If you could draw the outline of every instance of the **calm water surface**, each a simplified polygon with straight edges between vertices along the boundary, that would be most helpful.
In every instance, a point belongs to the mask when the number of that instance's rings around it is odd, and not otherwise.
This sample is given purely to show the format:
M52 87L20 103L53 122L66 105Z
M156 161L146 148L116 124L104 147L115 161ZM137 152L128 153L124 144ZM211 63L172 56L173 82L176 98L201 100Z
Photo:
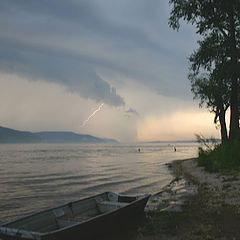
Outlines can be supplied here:
M173 152L173 144L157 144L116 144L112 145L106 144L97 145L67 144L0 144L0 222L2 222L21 216L30 212L61 204L106 191L113 191L125 193L155 193L160 191L162 187L168 184L173 179L165 164L176 159L185 159L197 156L197 149L198 145L195 143L182 143L175 144L177 151ZM141 153L137 152L140 147Z

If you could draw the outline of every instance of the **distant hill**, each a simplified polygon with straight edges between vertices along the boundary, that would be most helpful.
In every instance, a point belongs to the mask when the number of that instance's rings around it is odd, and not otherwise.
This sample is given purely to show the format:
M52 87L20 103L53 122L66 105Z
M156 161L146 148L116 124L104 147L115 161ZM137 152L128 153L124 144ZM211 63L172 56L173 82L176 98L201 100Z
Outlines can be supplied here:
M9 128L5 128L0 126L0 143L33 143L40 142L41 140L38 136L31 132L14 130Z
M63 131L56 131L40 132L34 133L32 132L20 131L8 128L0 127L0 143L117 143L117 141L113 139L110 139L100 138L89 135L78 134L73 132Z
M116 140L112 139L105 139L96 137L89 135L85 135L79 134L72 132L66 132L62 131L58 132L54 132L50 131L51 132L38 132L34 134L39 138L44 142L52 143L50 142L57 143L66 143L70 142L75 143L96 143L113 142L117 142Z

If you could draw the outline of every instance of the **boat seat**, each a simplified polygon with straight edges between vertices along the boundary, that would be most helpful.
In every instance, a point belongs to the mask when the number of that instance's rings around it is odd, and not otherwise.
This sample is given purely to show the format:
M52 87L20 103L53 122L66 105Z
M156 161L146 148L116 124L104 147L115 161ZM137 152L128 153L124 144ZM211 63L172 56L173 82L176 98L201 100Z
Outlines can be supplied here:
M116 210L129 204L127 203L120 202L104 201L99 201L101 202L97 202L97 206L100 212L103 213L111 211Z
M82 222L87 220L91 217L89 216L84 216L76 215L78 216L74 215L63 215L65 216L57 217L57 219L69 221L80 222Z
M128 205L129 205L129 203L121 202L106 201L102 201L97 203L101 205L106 205L113 206L122 207Z

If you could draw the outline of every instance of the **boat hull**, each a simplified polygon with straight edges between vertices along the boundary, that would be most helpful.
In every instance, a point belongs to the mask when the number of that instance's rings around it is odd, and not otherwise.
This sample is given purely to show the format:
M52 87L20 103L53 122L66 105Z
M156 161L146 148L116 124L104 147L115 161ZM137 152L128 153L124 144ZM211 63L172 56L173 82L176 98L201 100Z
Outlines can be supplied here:
M101 239L100 236L108 235L112 234L119 229L127 226L142 215L148 199L142 199L135 204L131 204L127 206L112 212L107 213L103 216L100 216L87 222L78 225L71 228L66 231L63 230L56 233L50 234L47 236L45 236L41 239L48 240L55 240L78 239Z
M143 214L144 210L150 195L143 195L135 200L128 203L127 200L133 198L126 196L124 201L125 201L124 205L117 208L98 215L81 222L75 222L73 225L61 228L56 230L38 234L25 231L17 231L13 234L11 234L11 231L6 231L9 225L11 226L11 222L0 226L0 238L4 240L6 239L17 240L28 240L32 239L41 240L51 240L84 239L84 240L91 239L101 239L98 237L102 236L112 234L117 230L121 228L125 227L134 222ZM89 198L89 202L93 198ZM88 201L84 199L81 201ZM26 232L26 234L23 233Z

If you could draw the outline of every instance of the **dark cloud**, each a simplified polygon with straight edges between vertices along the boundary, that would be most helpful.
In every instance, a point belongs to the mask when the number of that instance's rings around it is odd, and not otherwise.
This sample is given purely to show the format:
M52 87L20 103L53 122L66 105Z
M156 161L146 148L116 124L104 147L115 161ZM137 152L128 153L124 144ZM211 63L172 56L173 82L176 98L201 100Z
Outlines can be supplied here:
M128 113L127 114L127 115L131 114L135 115L139 115L137 111L134 109L130 108L124 112Z
M47 55L34 52L20 52L13 49L8 49L8 50L0 48L0 52L6 57L0 59L0 71L6 73L15 73L30 80L37 80L42 79L63 84L71 91L79 93L82 97L94 99L97 101L102 101L110 105L119 106L125 104L123 98L116 93L116 89L98 76L89 64L64 57L58 57L51 55Z
M124 99L118 93L117 89L100 77L97 69L108 70L137 80L159 93L167 96L176 95L184 98L189 84L186 80L185 63L183 63L186 58L184 48L189 49L188 43L182 47L178 47L175 40L167 25L168 14L167 9L167 3L151 0L136 0L132 1L124 0L119 1L105 0L100 1L62 0L41 0L37 1L27 0L9 0L0 2L0 26L1 30L0 41L0 71L18 74L33 80L40 79L57 82L65 85L69 90L77 92L83 97L103 101L107 104L117 106L124 105ZM187 33L181 43L188 38Z

